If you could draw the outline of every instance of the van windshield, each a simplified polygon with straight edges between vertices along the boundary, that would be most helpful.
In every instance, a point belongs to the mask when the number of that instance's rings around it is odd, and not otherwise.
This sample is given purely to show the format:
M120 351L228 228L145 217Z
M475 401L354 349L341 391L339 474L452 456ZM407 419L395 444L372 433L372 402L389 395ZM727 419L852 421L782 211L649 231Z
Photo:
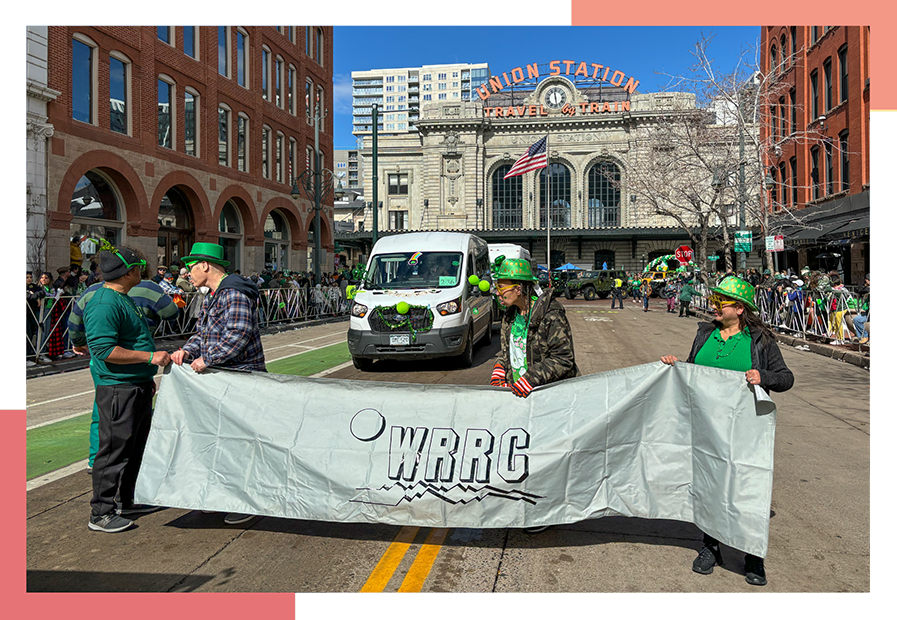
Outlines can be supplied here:
M457 286L461 282L463 255L458 252L396 252L398 253L380 254L373 256L367 279L373 288L392 289L448 288Z

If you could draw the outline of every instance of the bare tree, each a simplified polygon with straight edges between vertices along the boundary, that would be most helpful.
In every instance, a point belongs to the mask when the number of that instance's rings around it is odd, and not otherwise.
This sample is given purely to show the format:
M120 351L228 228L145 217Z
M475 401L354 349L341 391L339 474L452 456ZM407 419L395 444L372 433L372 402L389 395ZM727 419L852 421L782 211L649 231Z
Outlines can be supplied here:
M44 270L49 232L49 215L48 210L40 195L33 192L29 183L26 187L26 253L27 269L37 274Z

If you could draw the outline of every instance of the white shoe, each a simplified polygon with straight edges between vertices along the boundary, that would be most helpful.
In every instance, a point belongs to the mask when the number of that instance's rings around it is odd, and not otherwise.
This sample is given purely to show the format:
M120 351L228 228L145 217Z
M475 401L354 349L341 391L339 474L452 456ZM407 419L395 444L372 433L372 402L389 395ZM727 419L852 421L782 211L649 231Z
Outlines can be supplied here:
M62 356L63 359L67 359L71 358L76 357L75 353L71 351L66 351Z
M48 356L44 355L40 355L38 358L38 363L47 364L48 364L52 363L52 361Z
M36 362L30 360L26 360L26 367L33 367L37 365Z
M242 513L229 513L224 519L224 523L232 525L243 523L248 521L252 519L255 515L251 515Z

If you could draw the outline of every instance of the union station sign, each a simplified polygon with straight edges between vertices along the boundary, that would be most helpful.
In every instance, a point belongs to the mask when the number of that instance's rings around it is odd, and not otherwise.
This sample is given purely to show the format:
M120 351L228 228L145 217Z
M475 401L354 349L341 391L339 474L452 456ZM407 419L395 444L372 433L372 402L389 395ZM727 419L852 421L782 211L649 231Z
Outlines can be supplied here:
M579 62L572 60L553 60L548 63L550 70L548 76L568 75L567 76L590 78L606 82L613 86L622 87L632 95L640 82L629 76L624 86L623 82L627 77L624 72L617 70L612 71L611 67L595 63ZM515 67L510 71L491 77L488 84L482 84L476 88L481 100L485 101L492 95L513 84L518 84L530 79L539 79L540 75L538 63L526 64L526 76L522 67ZM571 68L576 65L575 69L571 74ZM562 72L561 64L565 65Z

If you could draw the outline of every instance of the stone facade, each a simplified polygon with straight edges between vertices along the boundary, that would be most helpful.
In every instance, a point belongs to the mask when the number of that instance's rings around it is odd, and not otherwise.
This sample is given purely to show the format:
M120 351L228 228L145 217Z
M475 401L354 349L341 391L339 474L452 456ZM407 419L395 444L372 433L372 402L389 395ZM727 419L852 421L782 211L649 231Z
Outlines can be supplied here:
M637 154L634 129L651 125L660 116L695 111L695 95L688 93L629 93L622 88L582 89L563 76L547 77L530 91L491 96L485 101L432 103L422 107L417 134L378 136L377 201L383 203L378 215L378 229L388 233L399 220L407 230L475 230L489 241L498 238L530 247L534 259L543 264L547 257L547 229L540 221L540 174L531 172L522 176L522 201L519 228L495 221L495 176L503 166L513 165L530 146L548 134L549 162L566 166L570 192L562 199L569 204L569 225L551 228L551 253L562 252L562 260L584 268L600 268L605 259L616 268L637 269L656 254L671 252L690 241L674 220L654 214L626 186L626 175ZM590 170L600 162L615 166L620 175L618 199L612 227L590 220ZM374 200L371 138L366 136L362 153L365 159L364 188L365 200ZM407 176L407 193L397 193L398 184L390 185L390 176ZM552 108L547 96L558 89L564 104ZM372 213L367 214L365 230L373 229ZM394 212L405 212L403 218L389 215ZM749 266L759 261L752 256Z

